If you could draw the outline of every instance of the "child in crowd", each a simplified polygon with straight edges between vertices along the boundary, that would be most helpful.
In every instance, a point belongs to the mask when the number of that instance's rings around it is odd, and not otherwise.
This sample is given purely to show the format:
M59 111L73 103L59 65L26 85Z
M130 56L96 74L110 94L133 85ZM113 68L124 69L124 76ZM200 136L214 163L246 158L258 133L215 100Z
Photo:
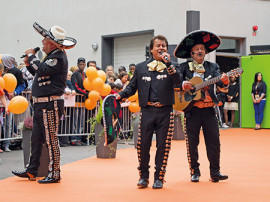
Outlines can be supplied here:
M113 76L108 76L107 78L107 82L108 84L116 82L115 81L115 77Z
M118 79L113 83L117 84L121 84L124 90L125 88L128 84L129 76L127 72L123 71L119 74L119 79Z
M122 91L123 90L123 86L120 84L115 84L116 88L116 92L118 93Z

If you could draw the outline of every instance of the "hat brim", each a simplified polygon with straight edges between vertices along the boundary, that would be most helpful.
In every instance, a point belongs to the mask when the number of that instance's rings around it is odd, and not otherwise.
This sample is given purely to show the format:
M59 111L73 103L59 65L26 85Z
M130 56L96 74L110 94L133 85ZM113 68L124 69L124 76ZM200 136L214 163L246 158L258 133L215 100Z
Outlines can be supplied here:
M34 29L45 38L51 39L57 46L58 48L65 49L70 49L74 47L76 45L77 41L73 38L69 37L65 37L65 39L61 40L57 40L51 33L51 32L47 30L42 27L37 23L35 22L33 25Z
M208 53L209 53L217 49L220 45L221 41L219 37L215 34L211 32L202 30L197 30L190 33L186 36L182 40L176 48L174 52L174 56L180 58L191 58L191 54L190 53L193 47L194 46L198 44L202 44L204 45L207 52Z

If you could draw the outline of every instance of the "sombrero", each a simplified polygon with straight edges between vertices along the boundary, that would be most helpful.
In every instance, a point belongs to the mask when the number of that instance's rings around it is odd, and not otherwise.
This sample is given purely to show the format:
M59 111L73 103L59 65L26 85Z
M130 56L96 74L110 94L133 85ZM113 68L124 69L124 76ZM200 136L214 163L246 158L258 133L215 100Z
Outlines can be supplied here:
M104 145L107 146L107 145L112 143L117 137L120 131L120 127L122 124L122 109L120 103L116 98L114 95L108 95L108 96L104 98L102 106L103 122L104 131L105 141Z
M196 45L197 44L204 44L204 45L206 49L207 53L209 53L213 51L218 48L221 42L220 38L215 34L211 32L202 30L197 30L190 33L186 36L182 40L176 48L174 52L174 56L176 57L183 58L190 58L191 56L190 54L192 47Z
M58 26L53 26L49 31L40 26L39 24L35 22L33 25L33 26L36 30L39 33L44 37L50 39L61 49L69 49L73 48L76 44L77 42L74 38L68 37L66 37L66 33L65 30Z

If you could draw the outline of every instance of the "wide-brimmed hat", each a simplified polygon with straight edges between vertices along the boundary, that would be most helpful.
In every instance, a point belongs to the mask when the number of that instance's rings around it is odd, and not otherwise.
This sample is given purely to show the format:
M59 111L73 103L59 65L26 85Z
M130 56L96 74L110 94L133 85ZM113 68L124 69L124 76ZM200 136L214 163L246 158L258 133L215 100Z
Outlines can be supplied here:
M39 24L35 22L33 25L33 26L36 30L39 33L44 37L50 39L61 49L68 49L72 48L76 45L77 41L73 38L69 37L66 37L66 33L65 30L58 26L53 26L49 31L40 26Z
M198 44L202 44L204 45L207 52L208 53L212 52L213 51L219 47L220 45L221 40L220 39L217 35L211 32L202 30L197 30L190 33L186 36L182 40L176 48L174 52L174 56L176 57L183 58L190 58L191 56L190 52L191 52L193 46L197 45Z

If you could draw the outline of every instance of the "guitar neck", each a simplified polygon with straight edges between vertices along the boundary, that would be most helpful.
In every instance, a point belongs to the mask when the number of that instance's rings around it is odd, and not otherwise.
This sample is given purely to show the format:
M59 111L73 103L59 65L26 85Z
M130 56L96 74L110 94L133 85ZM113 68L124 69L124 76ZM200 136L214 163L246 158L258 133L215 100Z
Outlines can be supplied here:
M222 76L221 74L220 76L218 76L212 79L210 79L199 84L195 85L196 91L206 87L207 86L208 86L215 83L219 81Z

